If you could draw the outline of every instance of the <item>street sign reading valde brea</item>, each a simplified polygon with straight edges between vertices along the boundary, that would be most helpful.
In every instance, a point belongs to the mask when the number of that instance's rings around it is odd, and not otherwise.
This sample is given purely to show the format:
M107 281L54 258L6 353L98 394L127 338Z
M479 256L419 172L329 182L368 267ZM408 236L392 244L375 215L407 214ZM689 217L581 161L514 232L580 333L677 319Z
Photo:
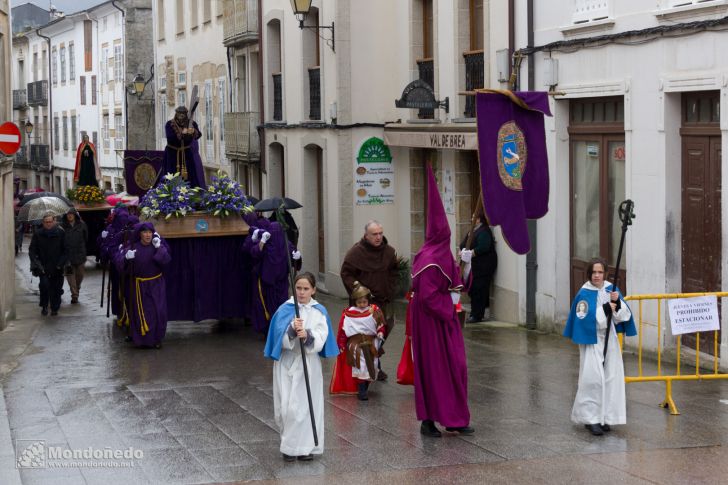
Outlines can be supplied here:
M21 134L19 129L13 122L4 122L0 127L0 151L6 155L11 155L17 152L21 145Z

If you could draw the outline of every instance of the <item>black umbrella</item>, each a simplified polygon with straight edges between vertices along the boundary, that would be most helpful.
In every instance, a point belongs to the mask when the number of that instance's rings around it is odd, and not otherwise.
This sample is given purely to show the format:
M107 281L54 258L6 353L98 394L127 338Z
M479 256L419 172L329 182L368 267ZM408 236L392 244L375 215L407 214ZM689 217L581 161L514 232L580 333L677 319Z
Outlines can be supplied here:
M24 195L20 202L18 203L18 207L21 207L30 201L38 198L45 197L57 198L61 200L71 207L73 207L73 203L67 198L59 194L52 192L37 192Z
M261 212L272 211L276 211L280 209L285 209L289 210L303 207L302 205L292 199L285 197L273 197L271 198L265 199L255 204L254 207L255 211Z

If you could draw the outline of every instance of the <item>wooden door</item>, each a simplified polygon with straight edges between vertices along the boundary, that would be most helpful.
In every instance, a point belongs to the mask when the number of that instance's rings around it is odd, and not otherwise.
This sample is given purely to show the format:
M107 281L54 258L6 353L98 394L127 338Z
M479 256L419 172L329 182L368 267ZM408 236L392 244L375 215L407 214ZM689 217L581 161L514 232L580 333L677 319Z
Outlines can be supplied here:
M692 135L682 136L682 292L704 292L721 291L721 262L722 258L721 241L721 136L706 136ZM714 334L711 332L701 333L700 350L712 355ZM696 346L694 333L683 336L682 342L692 348Z

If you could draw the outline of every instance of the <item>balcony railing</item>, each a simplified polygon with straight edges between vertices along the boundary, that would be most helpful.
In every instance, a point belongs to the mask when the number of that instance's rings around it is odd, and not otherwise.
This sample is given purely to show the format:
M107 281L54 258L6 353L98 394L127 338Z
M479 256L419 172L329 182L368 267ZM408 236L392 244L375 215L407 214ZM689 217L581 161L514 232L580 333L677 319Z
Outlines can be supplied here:
M27 151L25 146L21 146L17 152L16 151L15 157L14 166L19 167L29 167L29 162L26 151Z
M258 0L225 0L224 8L223 27L223 42L224 46L243 45L257 42L259 34L258 21Z
M32 144L30 152L30 163L32 168L42 170L47 170L50 168L49 145L45 144Z
M273 94L274 98L273 121L283 121L282 110L282 73L274 73L273 76Z
M48 102L48 80L42 80L40 81L32 82L27 84L27 91L28 105L33 106L47 106Z
M234 112L224 114L224 124L225 128L224 132L226 157L231 160L237 160L247 162L252 162L260 160L260 142L257 127L260 123L260 117L258 112Z
M321 120L321 97L320 74L320 68L317 66L308 69L309 77L309 120Z
M431 59L421 59L416 61L417 63L419 74L419 79L427 83L434 91L434 60L430 58ZM418 110L418 117L422 119L430 119L434 118L434 110L432 109L423 108Z
M464 114L465 118L474 118L476 114L475 105L475 97L474 90L484 88L484 52L481 50L463 53L465 64L465 86L466 94Z
M19 110L24 109L28 106L27 99L27 89L18 89L12 91L13 99L13 110Z

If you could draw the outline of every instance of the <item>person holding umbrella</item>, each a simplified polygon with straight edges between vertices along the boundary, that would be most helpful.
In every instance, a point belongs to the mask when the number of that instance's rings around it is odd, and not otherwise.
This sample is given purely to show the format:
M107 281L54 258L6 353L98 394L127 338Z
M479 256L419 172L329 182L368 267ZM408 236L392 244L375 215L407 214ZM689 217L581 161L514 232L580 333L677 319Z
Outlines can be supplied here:
M60 307L63 282L63 269L67 261L64 230L56 222L54 212L46 212L42 219L42 226L35 231L32 238L29 250L31 273L40 279L39 284L41 314L44 316L48 315L48 307L50 303L51 316L56 316Z
M280 450L285 461L311 461L314 455L322 455L324 446L324 402L321 358L335 357L339 354L327 310L313 298L316 292L316 279L311 273L305 272L296 276L294 283L294 295L277 309L272 319L264 353L265 357L274 360L273 373L274 416L281 435ZM306 406L308 400L309 414L301 409Z

